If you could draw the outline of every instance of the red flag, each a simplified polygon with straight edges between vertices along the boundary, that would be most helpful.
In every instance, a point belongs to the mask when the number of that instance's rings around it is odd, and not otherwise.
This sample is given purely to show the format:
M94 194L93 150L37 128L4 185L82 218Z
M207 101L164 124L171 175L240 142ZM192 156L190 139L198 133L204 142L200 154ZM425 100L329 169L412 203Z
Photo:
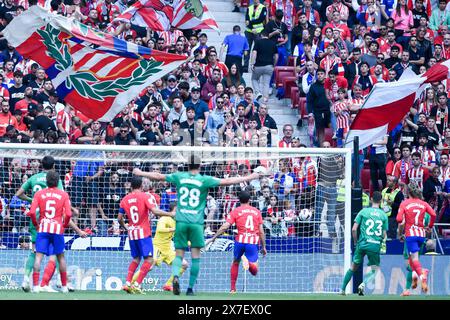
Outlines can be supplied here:
M218 25L206 6L199 0L177 0L170 2L159 0L139 0L117 17L115 21L129 21L134 24L144 27L148 27L153 30L158 31L168 31L172 27L179 29L213 29L219 31Z
M346 146L351 148L355 136L359 136L359 146L360 150L368 146L381 139L400 123L402 119L406 116L417 97L425 90L427 84L434 82L438 82L447 79L450 68L450 60L449 60L431 67L424 75L418 76L395 82L383 83L377 83L374 87L352 123L346 138Z

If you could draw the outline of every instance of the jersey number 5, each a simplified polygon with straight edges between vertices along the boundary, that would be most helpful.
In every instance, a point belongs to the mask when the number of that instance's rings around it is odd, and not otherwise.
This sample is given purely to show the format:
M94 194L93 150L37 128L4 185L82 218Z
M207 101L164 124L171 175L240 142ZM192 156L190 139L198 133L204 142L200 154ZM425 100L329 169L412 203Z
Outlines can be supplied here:
M56 210L55 206L56 202L55 200L48 200L46 201L45 210L45 214L46 218L50 219L54 218L56 214Z

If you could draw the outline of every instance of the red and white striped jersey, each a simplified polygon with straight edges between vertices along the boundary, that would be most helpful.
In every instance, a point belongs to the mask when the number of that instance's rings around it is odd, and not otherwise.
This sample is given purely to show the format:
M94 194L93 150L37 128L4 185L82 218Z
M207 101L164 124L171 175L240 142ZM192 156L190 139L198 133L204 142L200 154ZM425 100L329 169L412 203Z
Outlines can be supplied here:
M122 214L126 213L128 220L129 224L128 229L129 240L137 240L146 238L151 236L153 234L151 232L149 212L156 206L156 202L154 197L147 194L139 191L140 192L132 192L125 196L120 203L119 213Z
M292 146L292 142L287 142L283 137L278 143L278 147L281 148L291 148Z
M67 134L69 135L71 126L70 127L71 122L71 118L72 118L71 114L66 112L65 110L62 110L58 112L56 122L57 124L61 124L62 127Z
M343 128L345 129L349 127L349 118L348 107L346 102L339 102L339 101L334 103L334 111L336 114L336 121L337 127L338 129Z
M165 43L164 44L167 48L176 44L176 42L180 36L183 36L183 32L179 30L174 30L173 32L171 31L162 31L158 32L159 37L164 39Z
M226 219L227 222L231 224L236 224L237 229L238 233L235 238L236 241L240 243L251 244L259 244L259 227L263 222L261 212L257 209L247 204L245 204L238 207L229 213Z
M30 217L34 225L37 226L38 232L56 234L63 234L70 220L71 214L71 206L69 196L65 191L55 188L46 188L37 192L34 196L30 210L27 215ZM36 212L39 208L39 223L36 218Z
M407 175L408 171L412 166L410 161L406 161L404 159L397 161L395 164L392 172L391 175L396 176L399 180L400 181L406 183L407 179Z
M429 173L428 169L424 168L421 166L418 168L412 167L408 170L407 175L406 184L408 184L411 182L416 182L419 187L419 188L423 190L423 186L425 182L428 178L429 177Z
M431 166L431 164L435 164L436 162L435 152L431 150L430 150L425 146L420 146L418 147L413 149L412 153L417 152L419 152L421 155L422 164L426 166Z
M425 237L426 235L424 224L425 213L428 213L430 216L430 221L428 227L432 227L436 218L436 214L432 207L426 202L419 199L407 199L402 202L399 209L396 219L399 224L405 224L405 237L412 237L414 236L419 237Z

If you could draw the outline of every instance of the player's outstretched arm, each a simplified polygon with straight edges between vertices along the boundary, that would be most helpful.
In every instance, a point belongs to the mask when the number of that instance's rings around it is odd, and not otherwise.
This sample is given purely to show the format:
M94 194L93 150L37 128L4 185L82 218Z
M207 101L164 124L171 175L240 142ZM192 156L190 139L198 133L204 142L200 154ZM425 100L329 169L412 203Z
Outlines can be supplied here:
M237 184L244 182L250 181L252 180L259 179L259 173L253 173L249 175L244 177L233 177L222 179L220 181L220 186L225 186Z
M261 253L264 255L262 256L266 256L267 252L266 248L266 244L265 234L264 230L262 222L259 226L259 234L261 241L262 248L261 249Z
M149 178L150 180L165 181L166 177L164 174L162 174L154 172L145 172L137 168L134 168L133 170L133 174L139 176L141 176Z
M164 216L175 217L175 208L173 211L169 212L164 211L160 209L159 210L156 206L151 209L151 210L153 214L160 216Z
M212 242L214 242L216 238L225 232L231 225L229 222L225 222L213 236L213 237L207 240L207 243Z

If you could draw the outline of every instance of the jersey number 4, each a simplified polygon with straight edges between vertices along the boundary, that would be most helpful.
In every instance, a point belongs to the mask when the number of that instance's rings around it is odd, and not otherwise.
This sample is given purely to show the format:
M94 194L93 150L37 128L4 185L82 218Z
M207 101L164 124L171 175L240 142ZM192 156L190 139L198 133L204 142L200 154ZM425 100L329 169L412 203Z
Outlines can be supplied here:
M249 231L254 231L254 227L253 216L249 215L246 220L245 225L246 229L251 230Z

